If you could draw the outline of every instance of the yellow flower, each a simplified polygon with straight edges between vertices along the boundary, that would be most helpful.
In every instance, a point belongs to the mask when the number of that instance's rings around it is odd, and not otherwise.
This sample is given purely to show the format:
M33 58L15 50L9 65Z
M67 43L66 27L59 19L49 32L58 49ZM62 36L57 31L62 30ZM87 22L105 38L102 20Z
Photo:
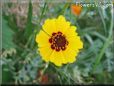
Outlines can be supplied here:
M76 28L75 26L71 26L70 23L71 22L66 21L65 17L61 15L56 19L54 17L53 19L49 19L45 20L43 27L42 25L42 30L40 30L40 31L36 36L36 41L38 44L39 49L38 47L38 49L43 60L47 62L51 62L55 64L57 66L62 66L62 64L72 63L76 60L76 56L77 56L79 52L80 51L78 50L83 48L83 44L79 37L77 31L76 33Z

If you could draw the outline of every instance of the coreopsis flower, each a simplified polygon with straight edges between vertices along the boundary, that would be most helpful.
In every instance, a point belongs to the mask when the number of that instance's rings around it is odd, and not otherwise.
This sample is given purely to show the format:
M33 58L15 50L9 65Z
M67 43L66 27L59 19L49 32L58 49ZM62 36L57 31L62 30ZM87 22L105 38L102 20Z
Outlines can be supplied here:
M38 51L39 51L41 56L43 60L47 62L51 62L55 64L57 66L62 66L62 64L73 63L76 59L77 54L78 56L79 50L80 49L84 48L83 47L83 43L80 38L80 37L76 31L76 27L71 25L69 21L66 21L65 17L61 15L56 19L54 17L53 19L49 19L45 20L44 25L43 23L42 29L36 36L36 41L38 44L38 48L39 46Z
M81 5L73 5L75 4L71 5L71 10L74 15L80 15L80 14L82 10L82 9Z

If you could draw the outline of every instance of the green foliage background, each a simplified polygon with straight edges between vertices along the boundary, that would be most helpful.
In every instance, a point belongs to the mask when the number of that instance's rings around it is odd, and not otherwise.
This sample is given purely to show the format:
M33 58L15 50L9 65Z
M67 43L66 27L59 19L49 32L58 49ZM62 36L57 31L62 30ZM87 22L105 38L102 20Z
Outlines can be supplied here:
M72 3L61 3L63 2L55 3L48 2L42 3L37 3L35 4L30 2L24 4L28 7L22 9L28 10L26 16L28 17L18 16L17 14L9 12L8 9L10 9L14 6L16 6L16 3L9 2L11 3L4 3L2 7L2 49L0 52L2 59L1 57L2 75L2 83L4 84L8 83L9 84L43 84L41 83L50 84L102 84L114 84L114 51L113 43L114 45L113 30L114 32L113 25L113 15L114 13L112 13L113 7L110 6L106 7L83 7L81 14L78 16L72 14L70 7ZM72 64L68 64L64 65L60 68L51 63L45 63L41 58L41 57L37 51L37 45L35 42L35 37L36 33L40 30L43 23L45 19L60 16L58 15L63 15L67 18L66 19L72 22L72 24L77 26L77 31L81 37L82 41L83 39L84 46L77 58L76 62ZM18 25L16 21L17 21L17 16L19 17L20 21L20 23L24 21L25 20L26 22L23 28L19 26ZM41 81L42 76L38 75L41 70L44 76L48 75L48 81ZM38 11L37 15L33 15L33 11ZM35 10L34 9L34 5L38 8Z

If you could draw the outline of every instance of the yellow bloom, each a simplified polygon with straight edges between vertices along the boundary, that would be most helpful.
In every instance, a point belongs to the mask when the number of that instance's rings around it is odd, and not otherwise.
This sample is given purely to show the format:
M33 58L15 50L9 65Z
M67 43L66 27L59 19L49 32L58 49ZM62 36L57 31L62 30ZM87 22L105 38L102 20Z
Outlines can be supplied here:
M71 26L70 23L71 22L65 21L67 20L63 17L65 16L60 15L57 19L53 18L54 19L49 19L45 20L43 27L42 25L42 30L40 30L40 31L36 36L36 41L38 44L39 49L38 47L38 49L43 60L47 62L49 62L49 61L53 63L57 66L62 66L62 64L72 63L76 60L76 56L77 56L79 52L80 51L78 50L83 48L83 44L78 35L76 31L76 27L75 26Z

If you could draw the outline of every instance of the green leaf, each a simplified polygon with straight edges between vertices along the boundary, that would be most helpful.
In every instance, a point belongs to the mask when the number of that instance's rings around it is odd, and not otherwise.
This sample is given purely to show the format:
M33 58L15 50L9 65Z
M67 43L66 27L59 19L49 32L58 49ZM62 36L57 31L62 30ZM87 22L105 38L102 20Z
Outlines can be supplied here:
M7 66L8 65L3 65L2 70L2 82L3 84L8 83L11 81L12 81L13 77L12 76L11 70L10 72ZM8 70L5 70L6 69Z
M1 70L2 69L1 71L2 73L2 84L8 83L13 81L13 74L14 70L13 61L12 59L3 58L0 60L2 64L0 66L2 66Z
M2 22L2 48L7 49L16 47L15 46L15 44L13 42L13 35L14 33L7 24L7 22L3 17Z
M32 17L32 11L33 7L32 9L32 4L33 3L29 2L28 14L26 27L25 30L25 34L24 34L27 39L31 34L32 34L33 30Z

